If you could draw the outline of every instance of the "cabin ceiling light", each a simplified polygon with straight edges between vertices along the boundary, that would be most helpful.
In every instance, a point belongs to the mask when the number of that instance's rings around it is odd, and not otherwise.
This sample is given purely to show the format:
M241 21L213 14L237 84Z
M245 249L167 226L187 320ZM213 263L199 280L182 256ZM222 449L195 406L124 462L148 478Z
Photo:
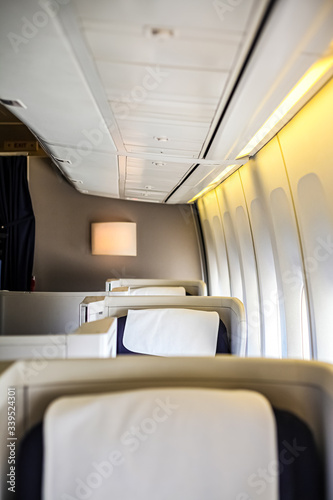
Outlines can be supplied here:
M278 107L266 121L263 125L242 150L237 157L237 159L250 154L255 148L257 146L294 106L297 102L301 100L312 87L333 67L333 55L322 59L313 64L294 87Z
M92 255L137 256L137 250L136 223L128 222L109 222L105 223L91 223L91 237Z
M208 186L202 190L190 200L189 199L188 203L192 203L209 191L213 189L224 179L229 175L232 170L233 172L235 168L239 168L241 166L239 165L234 164L225 168L214 180L210 182Z
M162 167L166 165L166 163L162 162L154 161L151 163L155 166Z

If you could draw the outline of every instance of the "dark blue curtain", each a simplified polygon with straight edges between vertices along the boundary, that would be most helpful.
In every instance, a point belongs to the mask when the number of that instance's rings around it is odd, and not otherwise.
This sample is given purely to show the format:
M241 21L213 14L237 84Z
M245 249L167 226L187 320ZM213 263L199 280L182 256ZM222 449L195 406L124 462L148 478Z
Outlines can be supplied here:
M29 291L30 289L33 261L34 253L35 231L35 220L28 186L27 175L27 158L23 156L14 156L0 157L0 249L1 271L1 289L21 291Z

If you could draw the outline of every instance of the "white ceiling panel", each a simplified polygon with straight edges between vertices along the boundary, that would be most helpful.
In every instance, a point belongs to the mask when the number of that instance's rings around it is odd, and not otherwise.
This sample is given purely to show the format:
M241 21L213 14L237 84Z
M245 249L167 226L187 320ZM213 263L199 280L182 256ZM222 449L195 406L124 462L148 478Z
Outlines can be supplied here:
M126 178L128 181L133 180L143 179L148 184L150 178L152 182L159 179L164 182L170 181L172 185L173 179L181 178L189 169L185 170L184 168L183 172L177 171L179 172L173 172L167 167L163 167L149 168L142 170L135 168L127 166L126 171Z
M145 184L149 184L150 183L154 184L160 181L164 183L170 183L170 186L172 186L172 179L168 170L159 168L155 170L150 169L150 170L147 169L143 171L139 172L133 173L127 169L126 174L126 180L129 182L141 182ZM175 174L172 178L176 178Z
M126 189L125 192L125 197L128 198L137 198L142 200L143 201L156 201L161 202L165 199L168 194L168 192L156 191L150 190L130 189Z
M195 127L176 125L171 126L166 124L143 122L138 126L133 122L119 122L120 130L125 145L156 147L161 147L166 151L170 149L175 149L184 150L184 149L196 151L200 149L208 131L208 127Z
M153 147L134 145L126 144L126 148L127 152L132 153L140 153L153 154L156 161L163 161L164 156L171 156L175 158L175 161L180 158L188 158L189 160L198 158L201 149L195 149L194 145L192 144L193 149L175 149L167 148L166 146L153 148Z
M30 29L25 19L32 19L36 12L41 12L38 2L13 1L3 4L0 19L0 33L2 34L0 46L0 65L1 69L0 99L20 99L26 107L12 109L16 116L30 127L35 134L44 141L60 144L66 143L75 146L84 141L90 141L97 150L108 152L116 151L110 135L105 128L104 120L88 87L81 72L77 68L75 59L66 41L59 33L57 18L46 18L47 26L39 29L31 23ZM25 34L30 33L29 38Z
M333 2L324 0L308 0L304 2L297 0L283 0L275 4L274 15L269 18L240 84L235 93L207 156L211 159L237 156L311 66L327 49L333 37ZM277 127L272 129L262 142L255 148L259 150L305 103L306 99L299 99L298 104L298 109L294 109L279 122ZM311 92L305 95L309 100Z
M128 168L137 168L142 169L154 167L155 168L167 166L170 170L175 171L185 168L189 168L192 163L177 162L177 160L173 161L163 161L162 165L161 163L156 164L155 160L151 160L144 158L137 158L133 156L127 157L127 164Z
M105 193L115 198L119 198L118 175L118 156L101 153L95 151L87 152L83 155L78 155L78 151L74 149L61 147L57 145L47 144L47 147L57 165L76 189L86 194ZM63 161L67 159L70 163Z
M175 176L176 178L182 176L192 167L193 163L176 163L168 161L157 161L145 160L134 158L127 158L127 163L126 170L129 175L138 175L138 173L149 171L153 175L159 175L160 172L164 172L171 177Z
M111 108L118 120L126 119L151 120L155 120L162 116L164 120L179 121L188 121L193 124L198 123L210 123L216 107L212 104L193 101L187 102L183 102L168 100L163 101L150 99L148 95L145 100L141 102L136 101L128 102L110 101Z
M138 180L133 180L127 176L126 183L126 190L132 189L145 190L150 190L166 192L166 193L172 190L175 184L173 180L169 178L168 180L163 180L160 178L145 178Z
M3 36L0 46L0 99L22 99L27 109L15 108L13 112L39 136L61 170L81 192L102 196L134 198L145 201L162 202L192 168L208 143L234 85L253 39L268 0L235 0L229 1L179 0L79 0L50 2L46 0L13 0L2 5L0 26ZM191 191L200 187L217 172L213 166L200 167L185 181L182 198L171 196L171 203L187 200L186 189ZM34 33L21 43L17 52L8 39L8 32L24 34L26 19ZM126 157L130 153L139 155L141 159ZM237 117L242 127L242 116L239 112Z
M125 101L143 102L147 98L159 99L163 100L164 96L181 101L183 95L188 102L192 97L197 98L198 102L204 102L207 98L217 102L221 95L225 86L227 80L228 74L224 72L171 68L173 67L163 67L157 64L153 66L145 65L147 66L101 61L97 61L96 65L108 96L109 100Z
M134 34L125 26L121 35L114 25L96 25L95 30L89 29L84 29L84 35L91 50L98 61L112 61L121 63L153 65L158 64L172 67L210 70L229 71L235 60L239 43L240 34L237 38L233 35L215 40L191 36L186 39L186 34L176 31L170 39L165 40L154 37L149 37L149 31L146 26L141 28ZM136 50L132 51L135 45Z
M223 2L215 2L204 0L185 0L175 3L171 1L159 0L99 0L97 10L96 3L89 0L78 0L76 6L80 17L92 21L117 23L122 24L133 24L157 26L186 27L195 30L212 30L245 31L252 8L262 2L258 0L231 0Z

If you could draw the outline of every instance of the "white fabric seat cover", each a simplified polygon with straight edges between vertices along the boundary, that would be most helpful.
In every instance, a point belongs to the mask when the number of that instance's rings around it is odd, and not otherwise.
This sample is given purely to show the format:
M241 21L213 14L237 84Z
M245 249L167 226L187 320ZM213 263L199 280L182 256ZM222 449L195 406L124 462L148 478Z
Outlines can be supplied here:
M123 342L124 346L131 351L143 354L166 356L214 356L216 352L217 339L219 323L219 316L217 312L213 311L205 311L177 308L171 309L160 309L128 310L127 319L124 331Z
M99 500L163 500L167 499L184 500L248 500L278 500L278 474L272 475L265 485L263 496L262 481L258 476L259 470L277 463L277 452L275 422L272 410L265 397L255 392L188 388L171 389L161 388L99 395L66 397L56 400L47 410L44 425L44 461L43 498L50 500L94 499Z
M128 295L148 295L169 296L169 295L176 296L186 296L186 291L184 287L174 287L150 286L145 287L129 287Z

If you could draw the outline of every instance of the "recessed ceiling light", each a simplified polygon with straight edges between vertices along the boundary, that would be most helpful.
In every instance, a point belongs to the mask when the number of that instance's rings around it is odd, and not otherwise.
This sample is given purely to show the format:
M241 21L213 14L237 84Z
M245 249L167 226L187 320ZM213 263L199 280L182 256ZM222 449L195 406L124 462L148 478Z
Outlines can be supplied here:
M154 136L154 139L159 142L166 142L168 141L168 137L164 136Z
M72 179L70 180L74 183L81 184L83 184L83 181L82 180Z
M166 165L166 163L162 162L153 161L152 164L155 166L161 167Z
M152 188L154 187L150 185L146 185L145 188L145 189L150 190L154 189Z
M6 106L20 107L26 109L27 109L27 107L21 100L17 99L13 100L14 99L0 99L1 104L5 105Z

